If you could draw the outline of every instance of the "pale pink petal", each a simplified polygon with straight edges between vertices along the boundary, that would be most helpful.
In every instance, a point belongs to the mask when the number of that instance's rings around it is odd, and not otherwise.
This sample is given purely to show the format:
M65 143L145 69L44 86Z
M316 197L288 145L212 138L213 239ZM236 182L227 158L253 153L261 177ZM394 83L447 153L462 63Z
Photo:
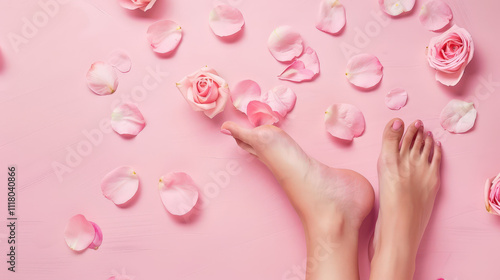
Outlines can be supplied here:
M383 11L392 16L396 16L401 14L402 13L411 11L413 9L415 2L415 0L379 0L379 3Z
M117 205L123 204L129 201L136 194L139 187L139 179L135 171L131 167L127 166L123 166L115 169L110 172L105 176L101 182L101 188L103 195Z
M383 74L383 67L382 65L376 56L369 54L360 54L352 57L348 62L346 72L345 74L347 78L353 85L364 88L370 88L374 86L379 83L382 78Z
M69 248L76 251L80 251L84 250L89 247L92 243L95 237L95 228L83 215L79 214L72 217L69 221L66 227L64 234L65 241Z
M327 33L333 34L337 33L345 26L346 22L346 18L345 9L343 5L337 0L323 0L321 3L319 15L316 25L317 29Z
M470 130L474 126L477 115L477 112L472 102L467 102L455 99L453 99L448 103L442 111L440 115L440 122L442 127L446 130L453 133L464 133Z
M139 5L133 2L133 0L118 0L121 7L131 10L134 10L139 8L143 5Z
M127 52L122 50L114 50L110 55L107 61L110 65L114 67L119 71L123 73L126 73L130 71L132 63L130 58Z
M89 246L88 248L94 249L96 250L101 246L103 239L103 235L101 230L99 226L93 222L91 221L88 222L93 226L95 230L95 234L94 238L92 242Z
M450 22L453 17L452 11L448 4L441 0L430 0L423 5L420 12L419 19L423 26L427 29L433 31L439 30L445 27Z
M435 76L436 80L443 84L443 85L450 86L455 86L461 79L464 73L465 69L467 65L465 62L462 67L457 71L452 73L449 73L441 71L436 71Z
M255 100L260 100L261 96L261 89L259 85L255 81L251 80L243 80L238 83L231 91L231 98L234 106L238 110L246 114L247 110L248 103Z
M294 108L296 101L296 96L294 92L290 88L283 85L279 85L274 87L270 90L263 94L261 98L261 102L268 104L272 111L273 111L284 117Z
M152 8L155 3L158 0L150 0L150 1L146 6L142 6L140 9L145 12Z
M489 201L489 197L492 185L492 178L488 178L486 181L484 190L485 204L486 209L489 213L493 213L491 210L490 202Z
M301 36L298 32L292 30L291 26L281 26L273 30L269 37L268 42L268 48L275 59L279 61L290 61L296 57L300 56L303 50L303 40Z
M244 24L244 19L242 13L238 9L226 4L222 4L215 7L211 12L209 18L209 24L213 32L218 36L223 37L232 35L240 31Z
M408 98L408 94L405 90L400 88L397 88L392 90L386 95L385 99L385 103L389 109L394 110L398 110L405 106Z
M364 131L365 127L365 120L363 115L361 111L356 107L352 105L348 104L334 104L328 108L325 113L325 126L327 131L333 136L341 139L348 140L353 140L354 137L358 137L362 135Z
M311 47L307 47L304 53L300 58L296 60L285 69L278 77L279 79L291 81L295 82L299 82L311 80L319 73L319 61L316 53Z
M180 42L182 38L182 31L180 26L176 22L169 20L162 20L152 24L147 31L147 39L151 46L153 50L158 53L167 53L171 52L176 49Z
M116 133L123 135L138 135L142 131L146 124L146 123L142 114L139 110L137 106L131 103L126 103L121 105L120 105L113 110L111 118L111 126Z
M106 63L102 62L96 62L92 64L86 76L88 87L95 93L99 95L106 95L111 94L115 92L118 86L118 77L115 71L112 66Z
M159 190L161 199L167 211L174 215L178 216L187 214L197 203L199 194L195 183L188 174L181 172L173 172L161 177L159 181Z
M254 126L269 125L279 122L281 117L279 113L272 110L268 104L258 101L252 101L248 104L247 111L247 115L249 120Z

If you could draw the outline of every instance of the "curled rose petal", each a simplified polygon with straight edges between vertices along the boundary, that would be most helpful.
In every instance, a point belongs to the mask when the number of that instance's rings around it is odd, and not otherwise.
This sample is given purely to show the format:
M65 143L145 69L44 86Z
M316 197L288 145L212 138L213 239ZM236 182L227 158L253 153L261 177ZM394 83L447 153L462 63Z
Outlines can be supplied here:
M467 102L455 99L453 99L445 106L440 115L440 122L442 127L446 130L453 133L464 133L470 130L474 126L477 115L477 112L472 102Z
M397 88L392 90L386 95L385 99L385 103L389 109L394 110L398 110L405 106L408 98L408 94L405 90L400 88Z
M412 10L414 6L415 2L415 0L379 0L380 7L381 7L383 11L392 16L396 16L406 12L408 12Z
M439 30L447 26L453 17L453 14L451 9L448 4L441 0L430 0L423 5L420 12L419 19L423 26L427 29L433 31Z
M222 4L215 7L211 12L209 18L209 24L212 30L217 36L222 37L229 36L235 34L241 30L244 24L244 19L242 13L238 9L226 4Z
M145 12L146 11L152 8L156 1L157 0L119 0L120 5L124 8L131 10L140 9Z
M342 104L334 104L327 109L325 113L325 126L327 131L333 136L341 139L348 140L353 140L354 137L358 137L362 135L364 131L365 127L365 120L363 115L361 111L356 107L350 104Z
M262 95L261 102L270 106L271 112L277 112L281 117L285 117L294 107L296 102L296 96L294 92L288 87L281 85L279 85L274 87L270 90Z
M131 103L125 103L115 108L112 113L111 120L111 126L116 133L123 135L138 135L142 131L146 124L146 123L142 114L139 110L137 106Z
M126 73L130 71L131 67L131 60L127 52L126 52L122 50L114 50L110 55L107 61L110 65L114 67L119 71L123 73Z
M172 214L179 216L187 214L197 203L199 194L195 183L188 174L181 172L173 172L161 177L159 181L159 190L161 199L166 210Z
M238 83L231 91L231 98L234 106L238 110L246 114L247 110L248 103L255 100L260 100L261 96L261 89L259 85L255 81L251 80L243 80Z
M291 26L281 26L273 30L269 37L268 42L268 48L271 53L276 60L284 62L290 61L296 57L300 56L303 50L303 40L301 36L298 32L292 30Z
M382 78L383 74L383 67L382 65L376 56L369 54L360 54L352 57L348 62L346 72L345 74L348 80L354 85L363 88L370 88L374 86L379 83Z
M323 0L321 3L319 15L316 25L317 29L327 33L334 34L338 33L346 24L346 18L345 9L343 5L337 0Z
M131 167L127 166L123 166L115 169L110 172L105 176L101 182L101 188L103 195L117 205L123 204L127 202L134 197L139 187L139 179L135 171Z
M115 71L112 66L106 63L102 62L94 62L91 66L86 76L88 86L92 91L98 95L106 95L111 94L115 92L118 86L118 77Z
M182 30L180 26L175 22L170 20L162 20L156 22L149 26L147 33L147 39L151 46L154 51L158 53L169 53L176 49L180 42L182 38Z
M300 82L304 81L311 80L319 73L319 61L316 53L311 47L307 47L302 56L287 67L278 77L279 79L291 81L296 82Z
M77 251L83 251L91 245L94 240L96 232L94 227L83 215L79 214L72 217L69 221L64 232L64 236L66 243L70 249Z
M95 230L95 234L94 238L92 242L89 246L88 248L90 248L96 250L101 246L103 239L103 235L101 230L99 226L93 222L89 221L89 223L93 226Z
M268 104L258 101L252 101L248 104L247 111L247 115L249 120L254 126L269 125L279 122L281 117L279 113L274 111Z

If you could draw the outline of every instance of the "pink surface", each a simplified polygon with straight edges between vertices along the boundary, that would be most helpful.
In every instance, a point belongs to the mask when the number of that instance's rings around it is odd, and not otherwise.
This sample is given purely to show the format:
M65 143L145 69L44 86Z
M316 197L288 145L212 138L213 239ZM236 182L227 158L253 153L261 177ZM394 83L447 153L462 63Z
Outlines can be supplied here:
M278 84L287 84L297 93L297 105L281 125L312 156L335 167L350 168L364 174L377 190L376 162L381 142L381 131L387 121L397 116L409 122L418 118L443 142L444 154L442 187L436 202L435 211L419 253L415 279L495 279L499 269L494 252L500 251L500 218L487 213L484 208L483 189L485 180L500 171L498 114L500 70L498 66L498 37L495 30L500 24L498 1L447 0L454 13L453 22L470 31L477 49L461 82L451 89L439 84L426 60L425 47L434 33L425 30L418 19L419 0L411 14L391 20L381 13L377 1L343 1L347 15L346 28L337 36L328 35L314 28L320 1L292 0L227 0L242 11L246 22L243 32L234 38L220 39L211 32L208 23L209 12L216 3L212 1L159 0L149 12L124 10L116 1L82 0L66 1L16 52L8 39L8 33L21 33L25 21L44 11L35 0L0 2L0 105L1 212L0 241L0 279L107 279L113 270L125 270L136 279L292 279L296 272L300 274L305 256L304 236L298 219L282 191L266 168L239 150L231 138L218 132L220 126L226 119L249 125L246 117L231 106L212 120L190 108L175 86L176 81L206 65L215 68L231 87L244 78L256 80L265 91ZM266 45L268 36L276 26L288 24L300 32L307 44L317 50L322 72L313 82L298 84L278 80L276 76L286 67L271 56ZM158 193L158 177L172 171L186 171L200 185L202 205L189 220L176 219L165 211ZM85 75L92 62L106 60L109 53L118 48L129 52L133 62L131 73L119 74L120 82L117 92L109 96L97 96L86 87ZM145 129L135 138L125 139L113 132L106 132L85 151L86 134L97 132L101 121L109 118L113 108L123 98L136 102L147 121ZM366 120L366 132L350 144L338 142L324 130L323 112L332 103L350 103L362 110ZM348 58L340 49L348 46L377 55L384 67L384 79L373 91L359 91L343 77ZM140 177L140 192L128 207L117 207L101 194L100 181L110 170L123 165L131 165ZM7 273L6 255L6 167L12 163L18 167L18 260L16 273ZM68 219L75 214L83 214L101 227L104 238L101 248L77 254L66 246L63 234ZM474 100L478 113L477 126L466 135L450 135L439 126L439 113L451 98ZM146 30L150 24L161 19L172 19L182 26L184 37L175 53L167 56L154 54L146 40ZM409 92L408 104L399 111L391 111L383 104L386 93L398 86ZM374 221L372 214L362 229L360 251L362 279L369 274L366 246ZM86 153L59 181L52 166L54 162L66 163L66 157L79 148ZM144 79L151 79L150 69L158 69L169 74L158 78L158 84L143 94L136 94Z

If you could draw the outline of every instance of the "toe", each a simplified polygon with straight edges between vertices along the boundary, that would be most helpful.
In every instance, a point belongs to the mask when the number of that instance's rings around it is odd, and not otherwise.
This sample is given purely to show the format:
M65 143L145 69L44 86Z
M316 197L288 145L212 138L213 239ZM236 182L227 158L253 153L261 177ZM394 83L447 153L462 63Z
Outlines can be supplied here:
M441 162L442 154L442 149L441 144L438 140L437 142L435 142L433 154L431 164L434 169L439 170Z
M389 122L386 126L383 134L382 153L399 153L399 145L404 129L404 123L400 118L395 118Z
M419 158L421 154L421 152L424 142L424 136L423 127L420 127L417 131L417 133L415 137L415 140L410 152L411 156L415 158Z
M409 151L412 143L420 127L424 126L423 125L422 121L418 120L408 126L407 130L403 138L401 146L401 152L404 153L410 152Z
M426 161L430 161L429 160L430 153L433 147L433 137L431 132L429 131L428 131L425 139L424 146L422 152L422 159L423 157Z

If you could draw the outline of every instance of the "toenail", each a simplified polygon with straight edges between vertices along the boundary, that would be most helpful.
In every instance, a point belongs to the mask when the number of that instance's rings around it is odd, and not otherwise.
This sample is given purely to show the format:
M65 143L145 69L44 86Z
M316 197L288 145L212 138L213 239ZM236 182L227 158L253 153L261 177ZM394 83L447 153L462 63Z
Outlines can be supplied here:
M221 129L220 132L227 135L232 136L231 132L229 130L225 129Z
M415 127L418 128L422 127L423 125L422 121L418 120L419 121L415 122Z
M431 137L432 136L432 132L430 131L428 131L427 134L427 136Z
M441 142L439 141L437 141L436 144L438 147L441 147Z
M402 122L400 120L396 120L396 122L395 120L392 126L392 129L396 131L400 129L402 125Z

